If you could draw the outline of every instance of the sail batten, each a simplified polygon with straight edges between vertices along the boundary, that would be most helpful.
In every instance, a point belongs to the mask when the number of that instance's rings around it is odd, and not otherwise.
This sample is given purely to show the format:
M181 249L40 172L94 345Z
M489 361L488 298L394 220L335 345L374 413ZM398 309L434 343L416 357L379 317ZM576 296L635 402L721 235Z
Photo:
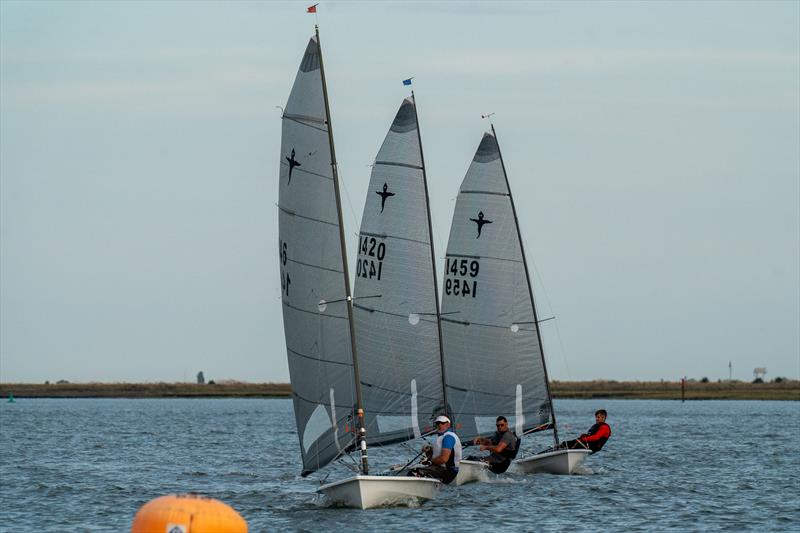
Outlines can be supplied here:
M447 257L454 258L465 258L489 260L501 262L516 263L523 263L522 259L516 258L508 258L487 256L485 255L481 256L471 255L465 253L461 253L455 252L451 253L447 252Z
M553 422L553 416L534 308L513 202L499 148L493 133L486 133L482 138L460 188L456 202L445 261L444 293L442 300L442 315L455 314L452 318L442 316L443 341L446 364L446 386L462 438L468 439L492 429L491 421L500 414L516 422L516 426L525 431Z
M314 176L323 179L330 180L334 179L332 177L317 173L311 171L297 168L299 169L294 169L294 172L304 175L310 176ZM289 163L281 166L290 167Z
M289 119L302 122L309 122L313 123L326 125L327 124L324 118L320 117L309 116L303 115L284 113L282 118ZM327 128L324 129L327 131Z
M423 168L422 166L392 161L375 161L374 165L394 166L422 170Z

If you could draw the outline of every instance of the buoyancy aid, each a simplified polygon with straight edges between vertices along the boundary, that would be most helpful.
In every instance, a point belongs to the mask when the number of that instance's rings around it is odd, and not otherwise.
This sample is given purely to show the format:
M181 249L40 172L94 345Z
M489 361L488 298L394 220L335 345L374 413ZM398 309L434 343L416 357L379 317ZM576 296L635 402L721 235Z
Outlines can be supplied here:
M506 446L501 452L497 452L496 454L506 459L513 460L516 456L518 452L521 442L521 438L516 436L514 432L509 430L509 431L514 439L513 449L512 446ZM495 434L491 440L494 446L500 443L503 437L503 433L495 432Z
M590 449L593 453L599 452L611 436L611 431L610 427L607 423L603 422L594 424L587 432L586 434L580 437L580 440L588 445Z
M459 437L451 430L447 430L444 434L438 435L433 444L432 457L438 457L442 453L442 444L444 439L448 434L455 438L455 444L446 465L449 468L456 471L458 470L458 466L462 458L462 446Z
M521 443L521 438L516 436L515 432L511 432L512 437L514 437L514 447L507 446L500 452L493 452L493 455L502 457L504 459L499 462L489 462L489 470L496 474L503 474L509 467L514 458L517 456ZM491 439L494 445L498 445L504 435L502 433L496 432L494 437Z

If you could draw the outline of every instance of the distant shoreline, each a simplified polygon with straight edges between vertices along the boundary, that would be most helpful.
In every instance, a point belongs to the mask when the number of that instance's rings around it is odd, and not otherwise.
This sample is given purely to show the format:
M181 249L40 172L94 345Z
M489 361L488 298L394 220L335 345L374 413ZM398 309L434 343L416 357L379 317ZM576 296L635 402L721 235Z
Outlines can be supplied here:
M173 383L75 383L41 384L0 383L0 401L12 395L17 398L291 398L291 385L284 383L251 383L227 382L216 384ZM681 400L681 382L643 382L587 381L577 382L555 381L550 384L553 395L556 399L654 399ZM685 400L781 400L800 401L800 380L786 380L779 383L715 382L704 383L696 381L686 382Z

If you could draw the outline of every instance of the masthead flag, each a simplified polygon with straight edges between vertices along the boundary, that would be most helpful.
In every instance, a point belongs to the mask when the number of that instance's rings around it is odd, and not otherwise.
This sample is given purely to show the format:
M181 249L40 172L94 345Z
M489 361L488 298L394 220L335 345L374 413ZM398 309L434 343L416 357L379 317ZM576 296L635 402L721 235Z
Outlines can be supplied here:
M412 85L412 82L413 78L414 77L403 80L403 85L408 86Z
M316 13L317 11L317 9L316 9L319 4L315 4L313 5L308 7L307 9L307 13Z

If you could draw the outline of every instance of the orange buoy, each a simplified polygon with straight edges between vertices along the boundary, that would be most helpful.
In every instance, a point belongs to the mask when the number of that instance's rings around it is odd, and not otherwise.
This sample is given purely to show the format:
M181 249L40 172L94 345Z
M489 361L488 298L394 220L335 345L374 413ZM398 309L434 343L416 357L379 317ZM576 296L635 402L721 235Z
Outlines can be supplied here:
M140 508L135 517L131 529L131 533L247 533L248 529L246 522L235 510L228 505L218 500L194 494L162 496L150 501Z

